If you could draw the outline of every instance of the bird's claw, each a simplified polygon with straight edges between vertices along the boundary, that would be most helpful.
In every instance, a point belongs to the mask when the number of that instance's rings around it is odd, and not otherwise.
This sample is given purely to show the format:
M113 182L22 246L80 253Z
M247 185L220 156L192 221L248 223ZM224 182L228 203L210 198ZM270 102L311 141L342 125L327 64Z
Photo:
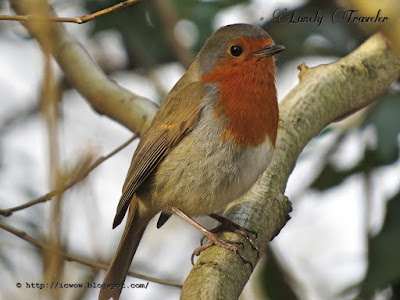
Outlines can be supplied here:
M195 249L191 256L191 261L193 266L194 264L194 257L200 255L202 251L206 250L207 249L212 246L218 246L226 249L235 253L241 258L243 262L248 264L250 265L252 270L254 269L253 264L243 255L242 250L244 249L244 245L242 242L228 241L220 238L214 233L210 231L209 234L203 236L201 240L201 245L203 242L205 237L209 238L208 239L207 243Z
M215 214L212 214L209 216L221 223L222 224L210 231L213 233L217 233L222 231L225 230L239 234L246 238L246 239L257 253L257 260L259 257L259 250L255 242L255 239L257 239L258 235L256 231L248 229L239 225L228 219L219 215ZM200 243L202 244L204 239L204 235ZM254 239L252 236L250 235L254 235Z

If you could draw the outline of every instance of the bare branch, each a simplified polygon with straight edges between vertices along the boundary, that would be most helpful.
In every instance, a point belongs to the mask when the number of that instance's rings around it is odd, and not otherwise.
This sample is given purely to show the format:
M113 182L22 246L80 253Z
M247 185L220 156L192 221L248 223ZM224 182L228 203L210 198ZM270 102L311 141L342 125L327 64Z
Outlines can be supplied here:
M49 173L49 183L50 189L59 190L64 184L64 178L61 173L60 162L58 119L59 117L59 106L61 95L58 91L58 83L55 77L51 57L50 51L53 47L53 43L48 31L48 21L37 23L34 25L42 35L47 37L42 47L42 51L44 56L44 75L42 84L41 101L41 107L42 117L46 125L48 140L48 149L49 155L48 159ZM62 215L63 191L57 194L52 203L50 217L48 221L48 229L47 239L51 247L58 250L62 248L62 239L61 235L62 229ZM43 251L42 256L44 270L43 275L44 282L51 282L61 280L63 267L65 263L63 257L54 252ZM59 299L61 295L61 290L50 290L51 298ZM36 10L39 15L44 14L45 7L38 7Z
M25 209L34 205L45 202L50 200L57 195L67 190L88 176L90 172L94 170L98 166L106 160L114 155L130 144L134 140L139 136L136 134L129 139L117 148L107 155L99 158L89 166L76 173L69 182L65 185L59 188L37 198L26 203L12 208L6 209L0 209L0 215L6 216L10 216L13 212ZM81 164L81 166L86 166L86 164Z
M45 21L50 22L56 22L73 23L82 24L91 21L96 18L100 17L106 14L113 12L122 8L127 7L141 0L126 0L115 5L96 12L89 15L85 15L78 17L40 17L36 15L0 15L0 20L16 21L25 22L41 22Z
M62 256L69 261L73 261L78 263L92 268L98 270L106 270L110 267L106 264L88 259L83 258L63 252L64 251L57 250L36 239L35 239L24 232L6 224L0 221L0 228L26 241L34 246L39 248L43 250L57 252L58 255ZM182 288L182 284L171 282L153 277L129 271L128 275L161 284Z

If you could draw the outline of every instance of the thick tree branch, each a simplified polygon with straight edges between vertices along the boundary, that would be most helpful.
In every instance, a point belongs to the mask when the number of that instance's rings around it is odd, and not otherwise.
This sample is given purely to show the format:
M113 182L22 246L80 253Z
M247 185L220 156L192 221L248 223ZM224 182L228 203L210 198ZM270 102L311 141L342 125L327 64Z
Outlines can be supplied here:
M59 23L49 23L53 48L50 50L53 56L74 87L89 103L97 113L106 115L134 132L143 131L148 127L157 109L157 105L145 98L137 95L121 87L116 83L108 78L96 63L92 59L85 49L71 36L67 33L63 24ZM47 5L47 1L43 0L10 0L13 9L20 15L35 15L35 8L39 5ZM24 23L32 36L36 38L42 46L47 37L44 36L32 26L36 22L33 21ZM57 17L49 9L48 17Z
M297 158L306 144L326 126L341 117L358 110L374 101L392 83L400 76L400 59L391 48L388 41L380 34L375 34L354 52L332 64L309 68L303 67L299 75L301 81L285 98L280 106L280 122L277 145L271 165L259 180L245 196L231 204L227 211L226 216L241 225L258 232L258 237L256 241L262 253L268 243L286 224L291 207L290 203L287 198L283 196L288 178L295 165ZM202 253L186 280L181 295L181 299L237 299L251 274L250 266L244 265L238 255L218 247L212 247ZM247 243L244 254L255 261L257 256ZM233 240L240 238L230 232L222 235Z

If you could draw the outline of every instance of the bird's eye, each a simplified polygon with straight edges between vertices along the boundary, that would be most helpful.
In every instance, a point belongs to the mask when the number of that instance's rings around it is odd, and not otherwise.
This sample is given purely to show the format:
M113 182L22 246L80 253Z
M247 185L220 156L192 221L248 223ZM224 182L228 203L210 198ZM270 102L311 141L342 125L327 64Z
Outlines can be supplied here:
M230 52L233 56L237 57L241 55L243 51L243 49L239 46L235 45L230 48Z

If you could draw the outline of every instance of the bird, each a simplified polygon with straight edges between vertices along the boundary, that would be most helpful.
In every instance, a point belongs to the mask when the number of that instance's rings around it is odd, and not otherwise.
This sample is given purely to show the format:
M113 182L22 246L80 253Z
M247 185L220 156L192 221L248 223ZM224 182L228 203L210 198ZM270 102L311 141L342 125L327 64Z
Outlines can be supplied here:
M113 229L122 222L129 208L126 224L118 247L105 276L99 299L118 299L126 276L142 236L150 220L157 214L162 212L156 227L161 227L173 213L177 214L202 231L209 239L208 246L216 245L235 251L235 245L221 239L193 220L192 216L209 215L222 222L224 218L215 214L250 189L270 163L275 147L279 118L275 77L276 68L274 55L285 50L284 46L275 44L270 35L260 27L248 24L231 24L220 28L207 40L189 68L172 89L161 104L149 128L144 132L133 156L123 187L113 224ZM203 246L196 254L205 249ZM231 225L235 223L227 221Z

